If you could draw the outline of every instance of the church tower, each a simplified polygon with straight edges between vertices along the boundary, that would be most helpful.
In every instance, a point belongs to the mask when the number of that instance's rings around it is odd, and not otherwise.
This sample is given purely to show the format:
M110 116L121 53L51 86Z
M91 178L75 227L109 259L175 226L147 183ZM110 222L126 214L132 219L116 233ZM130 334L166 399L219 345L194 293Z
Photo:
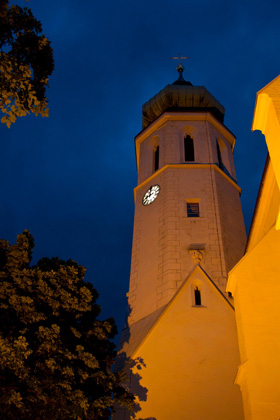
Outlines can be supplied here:
M128 296L129 308L128 325L122 336L121 350L127 357L143 359L146 366L140 372L142 386L148 390L143 396L132 376L130 386L138 397L141 409L137 414L138 419L175 420L243 420L243 415L240 390L234 383L239 361L239 355L232 297L226 293L227 274L242 256L245 248L246 236L240 200L240 189L237 183L233 158L235 137L223 123L225 109L204 87L194 86L182 78L184 67L178 64L179 79L165 88L143 105L143 129L135 138L138 184L134 191L135 197L135 213L130 283ZM119 411L117 419L128 419L127 414Z

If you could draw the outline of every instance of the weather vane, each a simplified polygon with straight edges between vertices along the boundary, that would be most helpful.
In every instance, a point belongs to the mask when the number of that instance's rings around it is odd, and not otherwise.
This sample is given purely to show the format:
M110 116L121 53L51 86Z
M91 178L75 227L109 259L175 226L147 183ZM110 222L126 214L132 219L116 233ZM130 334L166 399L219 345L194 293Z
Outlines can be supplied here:
M183 71L184 71L184 67L181 61L181 60L185 59L189 59L191 57L182 56L180 52L178 55L179 56L173 57L170 58L174 60L179 60L178 67L177 65L176 69L179 73L181 76Z

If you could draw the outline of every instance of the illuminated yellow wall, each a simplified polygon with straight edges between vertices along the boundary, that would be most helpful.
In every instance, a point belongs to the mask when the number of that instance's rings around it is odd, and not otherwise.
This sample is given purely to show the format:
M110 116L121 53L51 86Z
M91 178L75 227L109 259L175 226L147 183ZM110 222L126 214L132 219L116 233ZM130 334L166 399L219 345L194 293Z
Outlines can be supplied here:
M154 417L158 420L199 420L203 419L224 420L243 420L243 413L240 392L234 381L239 360L236 329L233 309L211 281L198 266L192 273L174 298L167 307L145 340L133 355L134 358L139 357L143 358L147 367L139 372L142 377L141 385L148 387L148 397L146 401L141 402L142 409L137 418L144 419ZM197 284L201 288L202 306L194 306L194 288Z
M253 126L253 130L260 129L265 136L270 156L267 162L263 177L249 239L246 254L229 274L228 290L233 293L235 301L236 315L241 361L236 381L240 386L242 394L246 420L278 420L280 416L280 306L280 242L279 219L280 193L279 194L280 178L280 75L257 94L257 98Z

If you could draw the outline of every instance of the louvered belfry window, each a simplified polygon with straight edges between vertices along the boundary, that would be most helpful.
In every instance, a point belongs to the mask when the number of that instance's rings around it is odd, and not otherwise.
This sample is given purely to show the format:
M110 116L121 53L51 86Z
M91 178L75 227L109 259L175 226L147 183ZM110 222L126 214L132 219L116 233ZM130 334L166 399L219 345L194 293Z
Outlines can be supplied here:
M184 145L185 157L185 161L194 161L194 143L192 138L190 135L186 135L184 139Z
M159 168L159 146L157 146L154 151L154 171L157 171Z
M218 162L219 168L223 170L224 165L223 165L221 153L220 146L217 140L216 144L217 146L217 150Z

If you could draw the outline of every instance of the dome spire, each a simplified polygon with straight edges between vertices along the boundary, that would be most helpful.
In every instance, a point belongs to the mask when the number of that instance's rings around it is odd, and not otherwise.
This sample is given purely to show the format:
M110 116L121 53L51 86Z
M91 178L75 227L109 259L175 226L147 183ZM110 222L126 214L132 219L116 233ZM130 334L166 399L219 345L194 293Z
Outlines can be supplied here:
M181 60L185 59L189 59L191 57L182 56L180 52L179 55L175 57L171 57L171 59L178 60L179 60L178 66L176 68L179 74L179 78L172 84L177 84L192 85L190 82L186 81L185 80L183 76L183 72L185 68L182 63Z

